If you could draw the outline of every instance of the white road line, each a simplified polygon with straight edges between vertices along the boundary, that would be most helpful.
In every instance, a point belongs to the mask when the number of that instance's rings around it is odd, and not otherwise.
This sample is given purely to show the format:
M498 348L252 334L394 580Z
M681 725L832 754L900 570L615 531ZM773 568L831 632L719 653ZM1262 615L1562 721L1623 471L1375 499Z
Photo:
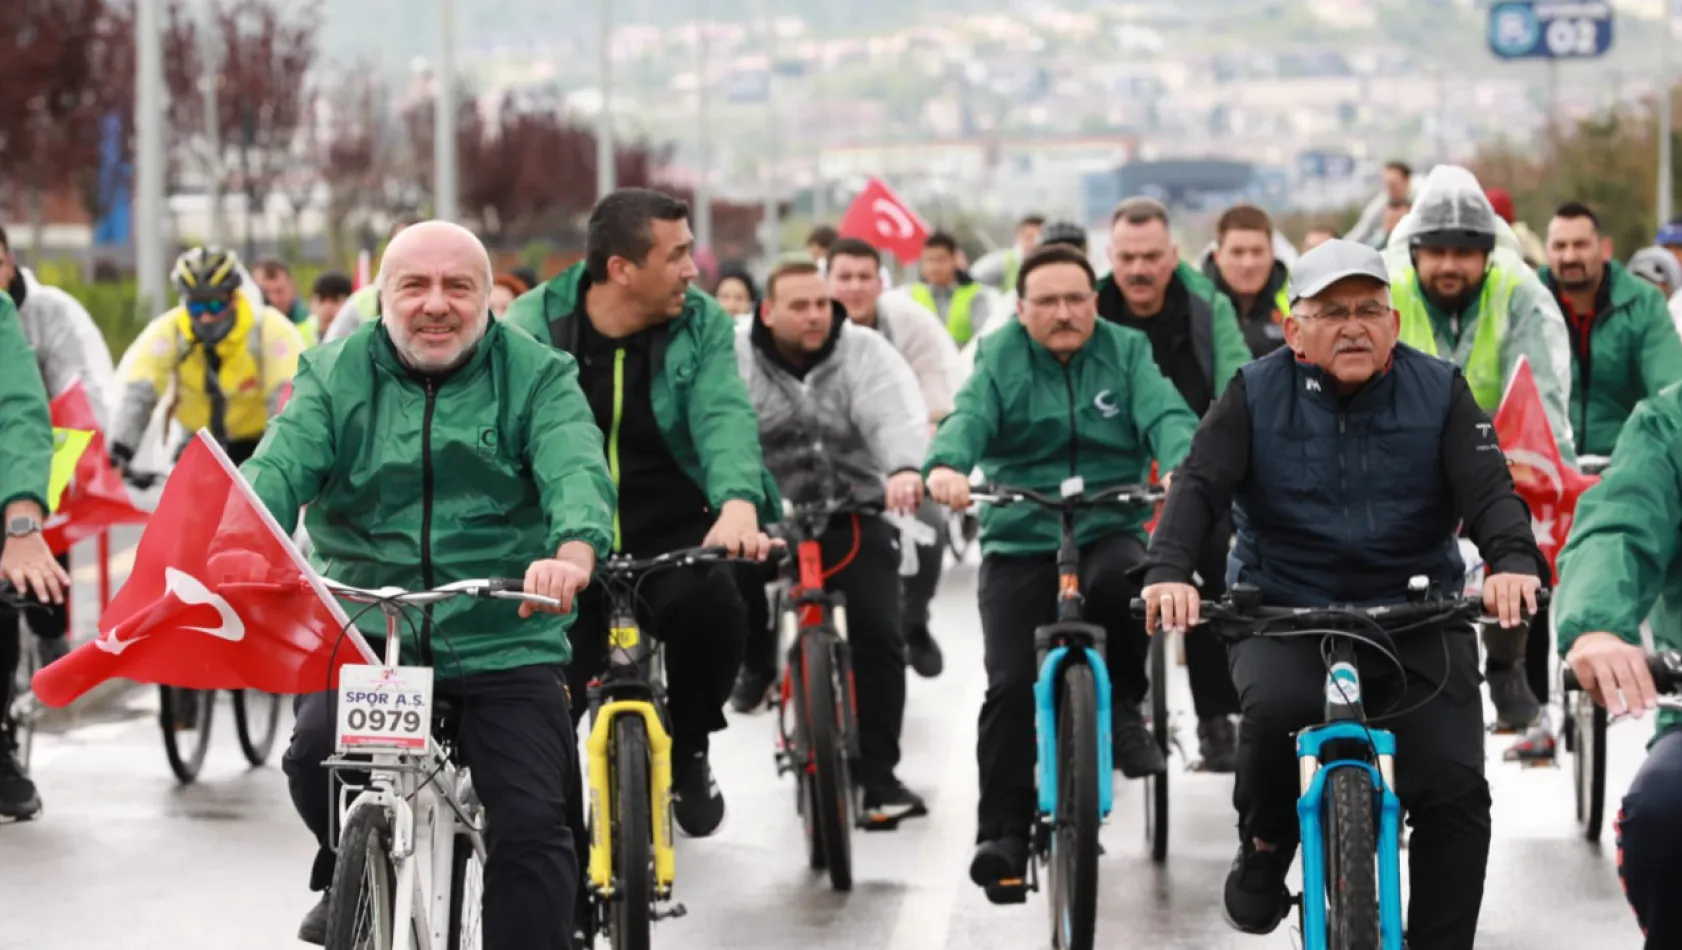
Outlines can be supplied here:
M125 577L132 570L136 558L137 546L131 546L121 551L113 554L109 562L109 574L115 581ZM99 574L99 567L96 562L81 565L75 568L72 576L75 581L91 583L97 581Z

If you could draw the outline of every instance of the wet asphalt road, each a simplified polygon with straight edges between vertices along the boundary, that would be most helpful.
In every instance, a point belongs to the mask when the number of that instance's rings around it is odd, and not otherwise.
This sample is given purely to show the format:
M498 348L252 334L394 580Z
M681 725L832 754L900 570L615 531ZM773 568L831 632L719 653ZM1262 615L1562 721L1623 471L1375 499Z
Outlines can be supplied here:
M201 782L180 789L167 769L155 721L155 691L132 692L120 709L38 740L35 767L46 809L38 821L0 827L0 948L7 950L192 950L196 948L291 949L297 921L313 901L304 888L313 846L294 816L274 755L268 768L248 771L239 753L225 702ZM936 605L936 629L946 650L947 672L933 682L912 678L906 721L902 779L926 795L934 814L897 832L855 837L855 890L842 896L807 870L790 780L774 777L770 716L736 717L714 744L714 769L730 803L727 824L712 840L680 840L678 894L690 914L655 928L656 947L956 950L1049 947L1046 907L1038 894L1025 905L994 908L968 883L966 871L973 831L975 718L983 689L971 567L953 568ZM1505 739L1491 741L1496 830L1479 947L1500 950L1554 947L1635 948L1641 940L1617 887L1610 836L1597 848L1576 838L1568 769L1522 771L1498 761ZM1287 948L1300 943L1286 928L1265 939L1235 934L1221 920L1218 894L1235 845L1229 776L1175 773L1171 857L1164 868L1151 864L1144 845L1140 785L1122 782L1116 812L1103 834L1099 944L1104 947ZM1621 792L1636 767L1651 726L1643 722L1614 726L1610 788ZM1176 673L1175 702L1189 743L1193 726L1182 673Z

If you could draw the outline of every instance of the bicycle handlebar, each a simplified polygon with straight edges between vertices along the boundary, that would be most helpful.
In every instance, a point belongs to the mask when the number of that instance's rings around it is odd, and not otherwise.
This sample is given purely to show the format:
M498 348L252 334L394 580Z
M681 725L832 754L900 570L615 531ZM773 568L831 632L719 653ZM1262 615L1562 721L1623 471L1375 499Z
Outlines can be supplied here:
M356 603L376 605L388 604L422 606L437 603L458 596L511 600L559 609L561 605L555 598L524 592L524 579L480 579L457 581L428 590L409 591L396 587L373 589L358 588L343 584L327 577L321 577L324 586L336 596Z
M1054 496L1026 488L1007 486L983 486L970 492L971 501L1003 506L1027 502L1051 509L1092 507L1106 503L1129 504L1155 503L1165 497L1166 492L1161 486L1142 484L1124 484L1089 492L1083 491L1067 495Z
M1670 650L1651 654L1646 657L1649 671L1654 681L1656 689L1661 693L1682 692L1682 651ZM1566 665L1563 669L1564 689L1567 691L1581 691L1582 687L1573 669Z
M596 573L616 579L624 579L658 569L709 563L761 563L755 559L732 555L721 545L681 549L646 558L632 558L624 556L615 556L597 565ZM779 552L787 553L785 548L773 548L772 557L777 557Z
M52 604L39 600L29 592L16 590L8 580L0 578L0 604L4 604L14 609L29 610L46 610L53 606Z
M1481 597L1434 598L1423 602L1373 606L1331 605L1320 607L1273 607L1256 604L1236 604L1230 596L1219 601L1201 601L1200 624L1258 628L1274 621L1292 621L1294 625L1314 625L1331 626L1352 621L1378 624L1385 627L1455 619L1476 619L1484 616L1484 602ZM1133 598L1130 605L1134 616L1145 616L1146 602L1140 598ZM1537 593L1538 607L1546 606L1550 591L1541 588ZM1252 629L1251 635L1264 635Z

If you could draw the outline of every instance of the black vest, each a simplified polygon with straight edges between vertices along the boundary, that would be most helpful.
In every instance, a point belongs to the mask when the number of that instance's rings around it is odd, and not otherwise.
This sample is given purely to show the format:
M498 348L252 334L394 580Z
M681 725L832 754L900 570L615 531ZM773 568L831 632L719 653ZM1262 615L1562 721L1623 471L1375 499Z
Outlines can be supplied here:
M1249 472L1234 498L1236 580L1260 585L1267 603L1282 605L1370 604L1405 601L1409 577L1422 574L1451 596L1461 591L1465 571L1454 534L1458 520L1439 449L1450 406L1454 368L1448 363L1398 343L1391 368L1352 397L1340 400L1333 380L1314 365L1298 361L1290 349L1280 349L1243 367L1251 429Z

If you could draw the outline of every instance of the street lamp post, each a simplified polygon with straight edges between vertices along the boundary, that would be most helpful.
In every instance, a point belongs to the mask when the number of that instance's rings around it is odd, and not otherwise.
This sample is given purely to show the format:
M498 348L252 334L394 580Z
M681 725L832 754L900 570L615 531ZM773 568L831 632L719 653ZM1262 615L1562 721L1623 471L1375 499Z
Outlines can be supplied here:
M599 0L599 30L597 44L599 53L598 80L601 99L596 128L597 176L597 197L598 201L616 189L615 153L611 109L613 63L610 44L612 31L612 0Z
M706 24L708 9L708 0L696 0L697 98L697 141L696 153L697 171L694 188L696 236L697 246L711 250L713 243L713 221L710 194L711 159L709 103L709 54Z
M1660 91L1657 98L1658 120L1657 204L1660 225L1672 220L1673 208L1672 152L1672 92L1671 61L1673 36L1670 0L1663 0L1661 14L1660 59L1659 76Z
M162 39L159 8L163 0L138 0L136 15L136 104L135 127L137 142L134 179L135 215L132 236L135 247L139 297L136 305L149 317L164 301L163 229L164 171L163 124L165 120L162 60Z
M452 222L458 218L458 160L455 97L454 22L453 0L439 0L439 16L440 36L439 65L436 77L434 157L434 217Z

